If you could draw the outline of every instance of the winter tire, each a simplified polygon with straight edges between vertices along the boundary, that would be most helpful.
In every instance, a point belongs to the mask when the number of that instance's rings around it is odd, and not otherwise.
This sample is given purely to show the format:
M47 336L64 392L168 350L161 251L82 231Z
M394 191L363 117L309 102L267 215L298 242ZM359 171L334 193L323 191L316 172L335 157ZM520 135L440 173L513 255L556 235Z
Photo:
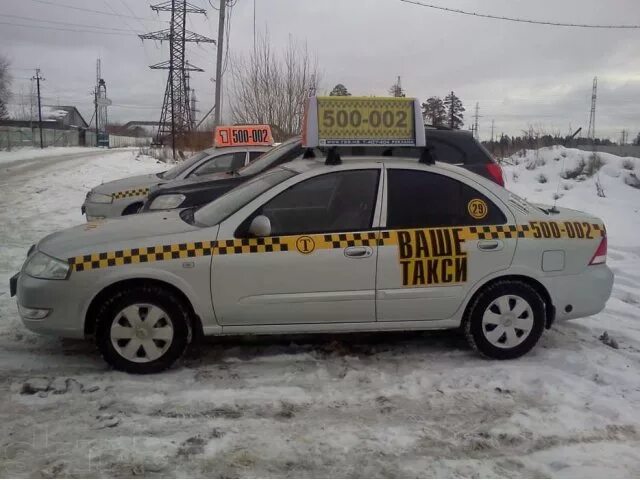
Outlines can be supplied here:
M138 374L157 373L170 367L184 352L190 336L189 327L189 316L187 310L178 297L168 289L156 286L142 286L129 289L117 293L103 304L98 313L97 320L97 345L105 360L115 369Z
M497 282L482 290L476 297L468 309L464 321L464 330L469 344L482 354L492 359L511 359L520 357L530 351L537 343L543 332L545 324L545 306L543 300L536 290L525 282L514 280L506 280Z

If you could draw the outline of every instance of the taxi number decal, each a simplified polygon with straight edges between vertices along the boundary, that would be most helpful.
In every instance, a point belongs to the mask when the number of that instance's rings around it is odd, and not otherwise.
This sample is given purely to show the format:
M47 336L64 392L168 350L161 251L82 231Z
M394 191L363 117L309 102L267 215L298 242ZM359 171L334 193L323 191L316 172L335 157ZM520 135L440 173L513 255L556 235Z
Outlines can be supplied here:
M488 213L488 207L485 201L481 199L471 199L468 204L468 213L475 219L482 219L486 217Z
M437 229L406 231L398 231L397 233L399 259L402 271L402 286L424 286L463 283L467 281L467 254L462 248L463 241L462 228L454 228L450 229Z
M557 239L561 238L578 239L593 239L603 236L605 232L604 226L587 222L571 221L560 222L550 221L532 221L530 224L533 237L537 239L543 238L546 239Z

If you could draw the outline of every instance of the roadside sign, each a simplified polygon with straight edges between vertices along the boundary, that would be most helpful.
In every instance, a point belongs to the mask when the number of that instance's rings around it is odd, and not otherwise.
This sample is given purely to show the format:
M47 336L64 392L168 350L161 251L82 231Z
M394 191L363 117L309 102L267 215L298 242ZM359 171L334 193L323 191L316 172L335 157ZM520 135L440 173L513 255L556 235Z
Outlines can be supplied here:
M273 145L273 140L270 125L236 125L234 126L217 126L215 132L215 141L214 143L216 147L249 146L269 146Z
M393 146L425 146L426 142L423 128L416 128L416 125L421 126L423 122L418 101L413 98L375 97L337 97L311 97L305 112L303 142L305 147L330 146L386 145Z

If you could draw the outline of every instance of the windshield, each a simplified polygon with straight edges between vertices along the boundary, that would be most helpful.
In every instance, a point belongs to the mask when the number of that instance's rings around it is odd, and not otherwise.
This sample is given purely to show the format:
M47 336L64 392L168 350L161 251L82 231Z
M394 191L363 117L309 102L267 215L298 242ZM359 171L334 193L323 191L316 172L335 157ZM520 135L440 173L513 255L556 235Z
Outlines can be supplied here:
M211 155L211 152L206 151L202 151L192 156L168 170L157 175L161 178L167 180L172 180L176 178L188 169L193 166L198 162Z
M197 223L208 226L216 225L237 211L251 201L274 186L295 175L297 172L283 168L279 168L260 175L230 191L226 194L199 209L195 213L194 218Z
M260 173L274 165L279 160L290 151L301 145L301 141L299 137L295 137L270 150L262 155L249 165L239 170L238 174L242 176L251 176Z

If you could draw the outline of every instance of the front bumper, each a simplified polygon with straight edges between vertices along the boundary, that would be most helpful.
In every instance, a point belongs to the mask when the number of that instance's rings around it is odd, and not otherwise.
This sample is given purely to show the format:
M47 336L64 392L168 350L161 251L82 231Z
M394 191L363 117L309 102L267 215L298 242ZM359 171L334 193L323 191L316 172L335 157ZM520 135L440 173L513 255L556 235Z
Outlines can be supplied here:
M75 289L72 289L67 280L48 280L38 279L22 273L13 277L11 283L15 277L17 302L20 306L32 309L46 309L50 311L45 318L38 320L27 318L21 313L23 309L19 309L21 319L26 328L36 333L69 338L84 338L84 327L81 306L83 302L78 298L73 298Z
M584 317L596 314L603 310L611 294L614 280L614 275L607 265L588 266L585 271L577 275L570 275L547 278L545 282L556 310L556 320L560 321Z

